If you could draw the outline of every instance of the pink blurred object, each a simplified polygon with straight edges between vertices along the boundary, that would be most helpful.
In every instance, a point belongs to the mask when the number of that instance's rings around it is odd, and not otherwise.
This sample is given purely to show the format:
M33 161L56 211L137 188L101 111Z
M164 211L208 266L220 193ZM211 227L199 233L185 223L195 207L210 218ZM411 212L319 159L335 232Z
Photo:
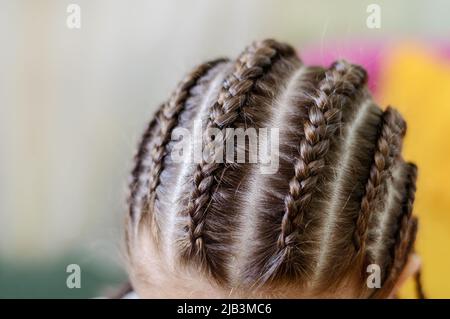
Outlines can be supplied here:
M369 76L368 83L370 90L375 94L377 93L378 83L382 61L385 57L388 46L384 43L379 43L363 41L346 41L340 42L329 43L326 45L307 47L298 53L305 63L309 65L315 65L328 66L338 59L344 59L352 63L362 65L367 71Z
M369 76L368 83L369 88L375 96L379 93L379 84L382 67L386 67L389 55L399 43L386 41L381 42L379 41L353 40L351 41L347 40L341 41L330 42L326 45L314 45L307 47L299 52L300 56L305 63L311 65L320 65L326 67L338 59L344 59L352 63L362 65L367 71ZM411 42L416 43L419 47L424 47L446 60L450 60L450 43L444 43L437 41L411 41L405 40L404 43Z

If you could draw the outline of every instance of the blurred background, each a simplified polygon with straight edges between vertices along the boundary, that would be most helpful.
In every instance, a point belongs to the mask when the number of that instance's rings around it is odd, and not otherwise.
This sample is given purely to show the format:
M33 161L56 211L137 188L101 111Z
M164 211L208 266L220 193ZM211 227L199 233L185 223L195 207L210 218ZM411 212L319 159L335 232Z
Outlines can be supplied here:
M122 223L125 212L126 185L132 157L140 135L159 103L165 99L185 72L198 63L220 56L235 56L253 40L271 37L292 43L307 63L328 63L339 56L362 64L369 70L371 88L381 105L393 104L400 109L408 120L409 131L405 146L406 157L418 163L420 172L415 212L422 218L417 250L423 257L425 289L431 297L450 298L450 180L449 148L450 118L450 2L445 0L347 1L255 0L162 0L158 1L66 0L0 0L0 298L23 297L91 297L103 295L126 279L121 253ZM74 263L80 265L82 272L81 289L68 289L66 285L66 266ZM81 29L67 27L67 6L73 3L81 7ZM376 3L381 10L380 28L370 28L367 6ZM413 297L411 283L402 292L402 297Z

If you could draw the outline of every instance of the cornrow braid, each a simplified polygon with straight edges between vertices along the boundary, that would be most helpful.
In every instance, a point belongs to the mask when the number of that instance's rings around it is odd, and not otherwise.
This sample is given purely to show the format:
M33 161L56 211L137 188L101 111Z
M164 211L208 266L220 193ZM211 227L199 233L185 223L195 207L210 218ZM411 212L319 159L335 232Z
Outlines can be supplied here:
M224 81L222 89L219 94L217 102L213 105L206 129L206 136L211 129L216 128L220 129L232 126L239 115L240 110L246 105L256 81L262 77L278 59L295 55L294 49L287 45L271 40L266 40L252 44L238 59L233 71ZM190 195L189 205L181 214L189 217L188 224L186 230L187 237L181 238L181 257L186 261L192 258L198 258L200 264L205 267L212 264L207 258L203 238L203 228L205 224L205 219L212 194L217 185L217 180L220 175L219 169L224 165L212 161L204 160L197 166L193 176L194 187ZM210 141L206 144L204 152L211 157L214 141Z
M145 134L138 153L138 159L135 170L133 170L133 176L139 176L142 171L142 164L147 151L146 147L149 139L152 139L152 148L149 155L149 159L145 159L149 163L148 166L147 199L144 203L145 207L143 209L144 214L153 210L156 198L156 189L159 184L161 172L163 168L164 158L166 155L166 145L170 142L172 129L177 125L178 120L178 116L183 109L186 101L190 95L190 91L207 72L217 65L226 61L225 59L217 59L198 66L185 77L178 85L168 102L164 103L155 115L154 121L151 122ZM151 225L156 239L157 238L158 226L154 220ZM155 218L155 212L153 212L152 219ZM144 217L142 213L140 217Z
M412 216L413 205L415 198L417 174L417 166L411 163L405 164L407 169L404 194L402 206L402 212L399 218L399 223L397 233L395 237L395 242L391 250L392 252L391 262L387 267L386 271L389 275L386 279L381 290L378 291L374 296L378 297L383 294L385 294L391 290L405 265L413 244L417 230L417 219Z
M380 127L380 131L374 155L374 160L370 172L369 178L365 187L365 193L361 202L361 207L356 222L354 234L354 242L356 253L355 255L363 260L364 256L368 232L370 216L373 211L383 181L386 177L393 163L393 159L399 157L401 141L406 131L406 124L400 114L392 108L388 107L382 116Z
M158 109L153 118L149 123L143 135L139 144L138 149L134 157L134 166L131 173L131 181L129 185L130 192L127 200L129 207L129 215L133 221L135 217L138 203L142 201L142 197L139 193L139 191L142 186L142 182L140 178L148 167L144 160L148 152L148 146L150 142L153 138L155 129L157 125L157 118L159 118L161 112L164 104L162 104Z
M330 147L331 140L340 127L341 119L341 106L347 104L342 102L342 99L352 99L367 81L367 74L361 67L349 64L344 61L338 61L325 73L325 77L319 86L316 97L312 97L314 101L307 112L309 116L304 123L304 138L300 143L300 153L294 165L295 173L289 184L289 192L285 199L285 211L282 219L281 230L278 240L278 245L281 250L295 243L295 239L302 230L304 220L303 215L307 211L320 177L321 172L325 165L325 157Z
M416 286L416 290L417 296L419 299L426 299L427 297L424 291L422 281L422 273L421 269L419 269L416 274L414 279L415 279Z

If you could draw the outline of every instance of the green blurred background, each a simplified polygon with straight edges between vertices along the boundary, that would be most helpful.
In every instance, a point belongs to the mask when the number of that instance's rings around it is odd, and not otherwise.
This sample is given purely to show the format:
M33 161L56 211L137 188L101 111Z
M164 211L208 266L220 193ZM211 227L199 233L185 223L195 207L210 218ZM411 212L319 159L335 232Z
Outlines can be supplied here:
M121 226L125 210L127 178L138 137L158 104L166 98L181 76L194 65L214 57L226 55L234 56L252 40L271 37L290 42L300 49L304 46L354 39L373 40L420 38L439 40L448 37L450 29L449 17L450 1L423 0L371 1L352 0L342 1L256 0L122 1L108 0L48 1L0 0L0 298L23 297L46 297L76 298L102 296L125 280L121 250L122 231ZM372 3L379 4L382 9L382 28L369 30L366 25L366 7ZM67 289L66 284L66 265L79 264L82 270L82 289ZM66 8L71 2L81 6L81 29L68 29Z

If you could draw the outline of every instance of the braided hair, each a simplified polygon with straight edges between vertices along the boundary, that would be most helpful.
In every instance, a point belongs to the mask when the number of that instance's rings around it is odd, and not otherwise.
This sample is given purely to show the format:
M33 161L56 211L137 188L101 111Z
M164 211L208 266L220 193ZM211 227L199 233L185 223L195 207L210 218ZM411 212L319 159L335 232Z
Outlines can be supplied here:
M405 161L401 155L402 141L406 133L406 122L392 106L383 110L376 105L366 87L367 75L362 67L340 60L327 68L304 65L291 46L271 39L252 43L235 60L219 59L198 66L183 79L168 101L160 107L144 133L136 155L131 177L126 237L131 276L136 282L143 274L165 278L194 277L230 291L265 291L286 286L314 294L338 289L350 281L355 282L361 297L385 297L394 286L413 248L418 223L412 212L418 167ZM262 174L259 170L263 162L254 163L218 160L216 147L222 142L235 151L243 149L248 159L251 148L249 139L243 147L237 143L231 129L249 129L271 128L279 131L278 170L273 174ZM192 143L182 155L184 161L175 161L170 155L176 148L178 127L193 131L199 123L204 124L200 144ZM373 292L365 286L366 266L375 263L382 269L382 287ZM139 260L150 250L154 269ZM199 161L191 160L194 149L199 149L202 155ZM218 141L213 130L224 132L224 141ZM268 147L268 141L260 141L258 152Z

